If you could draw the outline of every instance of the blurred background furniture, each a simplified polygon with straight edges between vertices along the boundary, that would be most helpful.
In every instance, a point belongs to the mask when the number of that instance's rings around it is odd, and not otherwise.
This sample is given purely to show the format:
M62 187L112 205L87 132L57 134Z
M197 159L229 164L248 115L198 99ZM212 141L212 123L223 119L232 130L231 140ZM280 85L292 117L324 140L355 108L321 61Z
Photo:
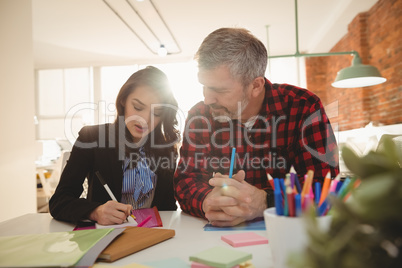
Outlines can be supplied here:
M70 151L62 151L59 158L55 161L54 165L42 166L37 166L37 174L39 177L40 183L42 187L38 189L38 212L48 212L48 203L56 188L60 179L60 177L70 155ZM50 177L46 175L50 173Z
M353 150L357 155L362 156L366 154L371 151L377 151L382 149L383 143L385 137L391 137L400 150L402 150L402 124L387 125L383 125L377 124L371 122L363 128L337 132L335 130L335 137L336 137L339 149L341 153L341 151L344 146L347 146ZM340 153L339 161L341 177L344 178L354 175L349 171L342 158L342 154Z

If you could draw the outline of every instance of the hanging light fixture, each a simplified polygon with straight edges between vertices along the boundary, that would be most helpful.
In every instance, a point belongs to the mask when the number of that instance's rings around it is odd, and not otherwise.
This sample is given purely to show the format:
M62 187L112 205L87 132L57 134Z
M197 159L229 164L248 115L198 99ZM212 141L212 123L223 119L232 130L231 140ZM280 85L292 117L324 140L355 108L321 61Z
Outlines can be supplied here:
M376 67L369 65L363 65L361 61L359 54L355 51L338 52L320 53L299 53L298 34L298 13L297 0L295 0L295 15L296 53L287 55L269 56L268 58L300 57L318 57L340 55L353 55L352 66L343 69L339 71L335 80L331 85L338 88L349 88L364 87L371 86L383 83L388 79L382 77L380 73ZM267 39L267 43L269 43L268 40L268 25L266 25Z
M343 69L339 71L335 80L332 84L333 87L342 88L350 88L363 87L377 85L383 83L388 79L382 77L380 73L376 67L370 65L366 65L362 64L360 56L357 54L355 54L351 66Z
M158 50L158 54L161 58L162 57L166 56L168 52L167 51L166 47L162 44L161 44Z
M182 52L180 46L169 27L152 0L147 0L155 13L159 18L160 21L163 25L167 32L170 36L172 41L175 45L178 51L172 52L167 50L166 43L162 43L161 39L157 35L140 13L130 1L131 0L126 0L126 2L142 23L148 30L149 32L155 39L159 43L159 47L156 51L155 47L151 48L151 46L138 34L133 26L121 15L119 13L109 2L117 3L110 0L103 0L107 7L116 15L143 44L152 54L158 55L162 57L168 55L178 54ZM137 2L142 2L145 0L137 0Z

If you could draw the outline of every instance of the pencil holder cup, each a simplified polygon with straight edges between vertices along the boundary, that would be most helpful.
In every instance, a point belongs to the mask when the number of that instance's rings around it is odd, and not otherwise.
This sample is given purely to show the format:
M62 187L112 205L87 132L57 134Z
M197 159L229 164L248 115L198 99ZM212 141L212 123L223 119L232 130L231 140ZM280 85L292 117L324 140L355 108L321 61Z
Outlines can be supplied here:
M275 207L264 210L264 218L267 232L269 247L271 251L273 262L275 268L288 268L287 261L288 261L289 253L302 251L308 242L308 237L305 219L302 217L295 217L277 216ZM329 230L331 220L331 216L324 216L322 217L317 217L318 228L322 231Z

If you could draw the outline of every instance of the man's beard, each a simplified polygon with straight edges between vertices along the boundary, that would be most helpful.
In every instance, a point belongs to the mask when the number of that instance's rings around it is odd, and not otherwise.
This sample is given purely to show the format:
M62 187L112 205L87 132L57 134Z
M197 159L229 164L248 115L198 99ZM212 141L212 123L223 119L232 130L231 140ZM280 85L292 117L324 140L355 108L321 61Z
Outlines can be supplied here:
M233 119L237 119L240 120L243 112L249 103L249 100L245 94L244 93L243 98L244 99L240 102L240 106L238 101L238 103L236 111L230 111L226 108L227 107L210 105L211 108L220 109L223 111L218 113L212 111L211 112L213 119L221 123L227 122Z

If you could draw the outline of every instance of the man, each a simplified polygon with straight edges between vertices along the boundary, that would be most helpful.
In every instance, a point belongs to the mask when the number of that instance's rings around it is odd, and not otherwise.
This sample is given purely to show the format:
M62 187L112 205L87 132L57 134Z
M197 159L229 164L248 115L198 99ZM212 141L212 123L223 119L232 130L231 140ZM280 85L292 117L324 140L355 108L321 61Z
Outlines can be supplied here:
M332 129L319 98L307 90L284 84L273 84L264 77L267 63L267 52L263 44L247 30L236 28L220 28L205 38L195 56L199 69L198 78L203 87L204 101L197 104L189 111L180 152L181 157L174 179L175 195L183 211L195 216L204 217L217 226L232 226L248 220L263 216L263 211L268 207L274 206L272 189L267 181L267 173L276 178L284 178L289 171L290 167L294 166L301 183L308 170L314 170L314 181L322 181L329 170L334 177L339 172L336 143ZM235 160L233 164L233 178L228 178L232 147L236 148Z

